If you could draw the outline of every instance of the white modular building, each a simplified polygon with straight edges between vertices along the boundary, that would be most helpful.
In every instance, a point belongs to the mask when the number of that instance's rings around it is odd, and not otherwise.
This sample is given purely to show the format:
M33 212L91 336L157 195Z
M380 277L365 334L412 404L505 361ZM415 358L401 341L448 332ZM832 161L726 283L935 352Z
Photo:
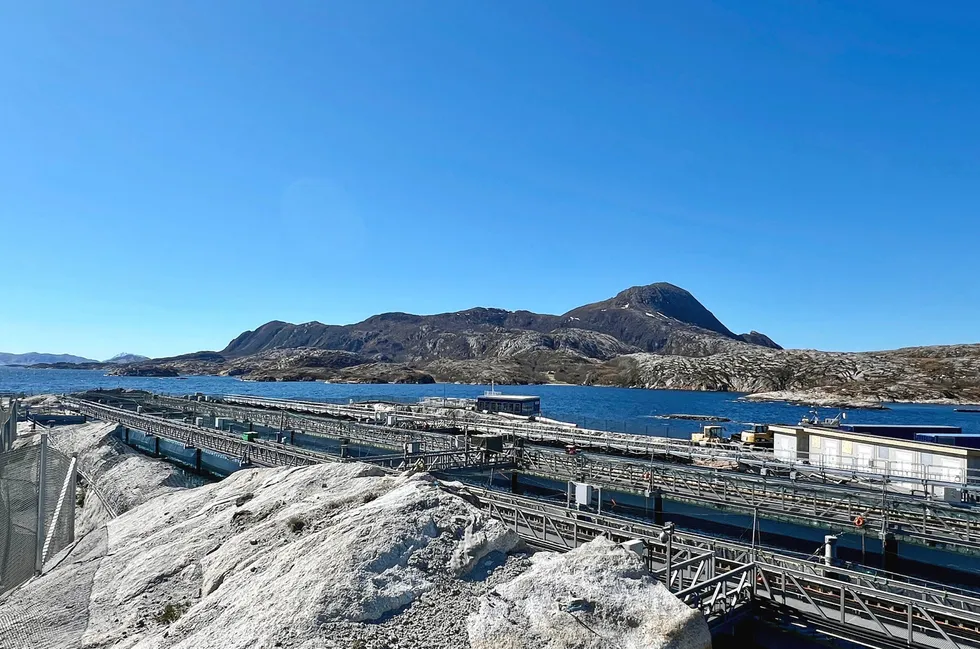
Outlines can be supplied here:
M926 492L946 500L959 500L962 485L980 484L980 449L967 448L913 440L893 438L826 427L770 425L774 440L774 454L776 459L789 462L804 462L814 467L851 470L860 473L871 473L889 476L894 487L913 492Z

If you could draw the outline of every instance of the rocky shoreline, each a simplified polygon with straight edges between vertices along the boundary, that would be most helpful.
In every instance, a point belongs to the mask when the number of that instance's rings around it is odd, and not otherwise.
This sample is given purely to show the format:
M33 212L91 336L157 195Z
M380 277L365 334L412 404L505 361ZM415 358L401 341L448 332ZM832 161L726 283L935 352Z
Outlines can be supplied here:
M529 385L540 384L586 385L657 389L745 393L748 400L789 402L817 406L877 409L888 403L967 405L980 404L980 344L902 349L884 352L842 353L807 350L778 350L732 341L721 351L702 356L633 353L602 361L556 352L536 352L495 358L439 359L427 362L369 362L353 352L308 348L271 350L232 359L212 351L114 366L109 374L129 376L175 376L206 375L233 376L252 381L320 381L340 383L441 383Z
M882 402L872 399L850 398L840 395L831 394L818 390L812 391L778 391L748 394L741 396L740 400L755 402L779 402L797 405L832 408L879 410L889 409Z

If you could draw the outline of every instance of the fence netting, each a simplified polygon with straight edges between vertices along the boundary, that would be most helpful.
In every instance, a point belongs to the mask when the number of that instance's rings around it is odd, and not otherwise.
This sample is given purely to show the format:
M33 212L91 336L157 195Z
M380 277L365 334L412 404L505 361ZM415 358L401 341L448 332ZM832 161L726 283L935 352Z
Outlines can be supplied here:
M71 569L45 575L0 597L0 649L73 649L81 646L90 620L89 608L96 574L107 553L108 545L107 525L103 522L77 541L65 562L71 562ZM38 608L38 602L48 603L42 608Z
M0 649L69 649L80 646L89 621L88 607L95 574L107 551L107 528L104 521L74 543L78 464L49 444L45 434L41 443L0 454ZM46 571L63 561L70 563L73 568L49 575L45 572L28 584L41 564ZM39 602L49 603L44 607L38 607Z
M28 579L34 574L37 542L38 490L40 455L40 446L31 446L0 454L0 592L4 592Z
M42 563L55 555L70 544L73 539L75 506L74 481L70 479L71 459L49 446L43 452L40 444L0 453L0 593L5 592L27 580L35 574L40 555ZM45 460L43 473L41 468L42 454ZM38 506L43 491L43 507Z

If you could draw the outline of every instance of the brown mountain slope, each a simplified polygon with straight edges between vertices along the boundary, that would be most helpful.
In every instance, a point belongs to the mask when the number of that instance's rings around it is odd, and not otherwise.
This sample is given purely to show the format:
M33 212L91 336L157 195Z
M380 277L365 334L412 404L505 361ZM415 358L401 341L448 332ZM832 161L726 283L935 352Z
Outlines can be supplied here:
M465 360L501 357L521 348L574 349L588 357L603 360L615 355L637 351L690 355L705 355L723 348L727 341L738 340L769 347L776 344L759 333L743 339L732 333L687 291L666 283L626 289L609 300L579 307L561 316L483 308L426 316L398 313L381 314L352 325L327 325L317 322L295 325L275 320L236 337L220 354L230 359L270 350L307 347L348 351L375 361L421 363L438 359Z
M275 321L238 336L221 353L207 352L122 366L117 373L169 372L227 374L258 380L308 380L412 382L440 381L522 383L561 382L647 388L764 392L824 399L829 395L846 400L980 402L980 344L900 349L886 352L842 353L782 349L758 331L736 336L688 292L667 283L630 288L607 300L579 307L559 316L481 308L429 316L394 313L382 314L352 325L292 324Z

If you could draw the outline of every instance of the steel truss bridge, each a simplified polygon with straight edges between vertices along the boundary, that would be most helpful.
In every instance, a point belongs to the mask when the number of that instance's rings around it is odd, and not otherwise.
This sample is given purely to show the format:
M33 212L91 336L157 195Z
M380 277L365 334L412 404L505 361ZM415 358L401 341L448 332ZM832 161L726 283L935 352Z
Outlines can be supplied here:
M566 446L571 445L581 449L649 458L667 458L695 463L699 462L713 464L725 463L758 473L779 474L813 482L858 484L891 490L908 491L910 485L916 485L917 491L928 492L934 487L955 487L980 498L980 475L971 475L968 482L951 482L931 473L923 466L910 466L887 473L865 470L859 467L839 467L778 459L771 449L760 449L733 443L718 443L702 446L687 440L586 429L543 422L513 421L471 413L452 415L411 410L411 406L402 403L395 412L400 426L449 431L467 431L501 435L531 443ZM222 402L362 421L373 421L379 413L365 403L344 405L283 399L236 395L221 395L208 398Z
M145 406L160 406L183 412L214 417L225 417L243 422L256 424L285 431L294 430L335 439L345 439L364 445L401 451L406 443L420 442L423 449L432 451L441 450L454 450L456 446L455 439L450 435L354 422L340 419L299 415L285 410L272 410L260 408L250 408L211 401L197 401L158 395L154 395L152 400L140 401Z
M151 436L161 437L182 443L187 448L196 448L238 459L242 466L301 466L332 462L354 461L371 463L394 469L399 468L432 471L443 471L465 468L513 468L513 464L508 457L475 449L443 450L431 452L404 452L397 454L376 455L353 458L306 450L296 446L258 440L248 441L240 436L196 426L185 422L132 411L83 399L65 397L62 401L66 407L88 416L141 431Z
M897 540L964 553L980 555L980 507L951 503L889 490L886 484L834 479L819 471L790 477L787 472L739 470L709 467L663 458L647 460L590 453L570 455L534 445L521 445L513 450L517 472L558 482L575 481L649 498L662 498L824 529L855 529L855 521L862 523L857 531L882 537L890 534ZM375 447L402 451L408 442L419 442L422 452L469 452L469 436L415 430L263 408L155 395L141 404L192 413L223 417L286 430L300 430L308 434L348 440ZM281 404L283 400L251 399L257 402Z

